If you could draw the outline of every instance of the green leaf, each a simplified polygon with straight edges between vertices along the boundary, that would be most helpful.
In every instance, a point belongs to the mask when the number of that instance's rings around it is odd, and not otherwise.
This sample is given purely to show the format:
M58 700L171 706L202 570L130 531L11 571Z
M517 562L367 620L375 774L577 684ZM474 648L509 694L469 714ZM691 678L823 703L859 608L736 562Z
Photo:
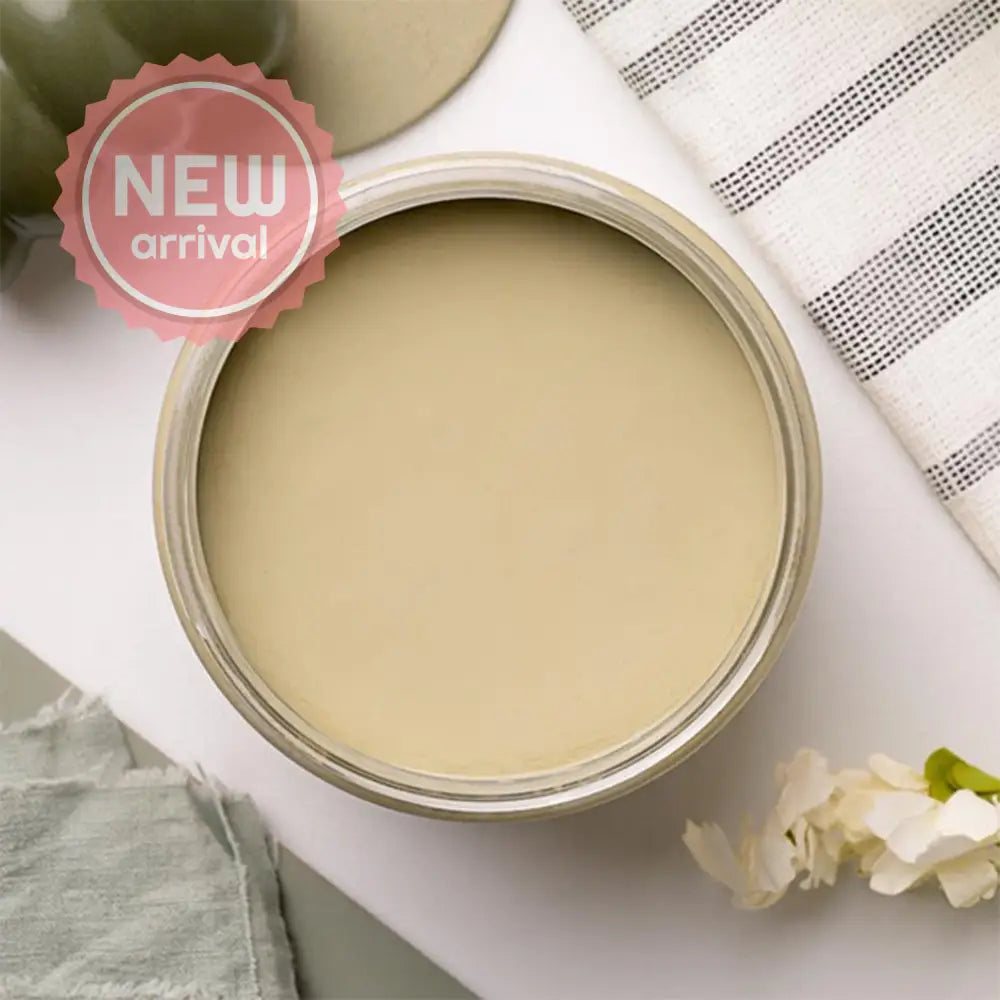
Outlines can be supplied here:
M959 786L952 785L951 772L954 765L965 763L955 754L946 748L938 748L927 757L924 767L924 775L929 784L929 794L934 798L940 801L946 801Z
M957 761L950 769L950 783L958 788L964 788L981 795L1000 794L1000 779L962 761Z
M954 791L947 782L941 779L929 779L928 792L931 797L941 802L947 801Z
M924 764L924 774L929 784L929 795L940 801L945 801L957 790L966 789L983 796L1000 795L1000 779L968 763L946 748L939 748L929 755Z

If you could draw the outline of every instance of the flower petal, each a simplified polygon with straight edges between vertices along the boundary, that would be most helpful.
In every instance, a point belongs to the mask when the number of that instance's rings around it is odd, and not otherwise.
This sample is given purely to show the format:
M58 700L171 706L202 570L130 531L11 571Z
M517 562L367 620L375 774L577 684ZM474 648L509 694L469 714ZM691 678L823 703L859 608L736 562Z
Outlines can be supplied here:
M862 769L845 768L835 774L834 779L838 789L845 792L861 789L873 789L879 787L879 782L875 780L869 771Z
M991 900L996 893L1000 879L1000 872L984 851L980 851L975 854L945 863L938 868L936 873L941 886L950 904L957 908L969 907L983 900Z
M847 844L843 830L837 827L832 827L828 829L822 830L821 835L822 849L831 856L837 859L838 863L843 860L850 852L849 844Z
M895 829L904 821L928 811L936 807L936 802L925 794L909 791L893 791L875 794L869 811L865 817L865 823L873 834L885 840L889 839Z
M912 864L922 862L924 856L940 838L937 822L938 818L936 810L931 810L906 818L896 826L886 840L887 848L902 861Z
M783 898L787 890L787 888L776 892L755 892L733 898L734 905L741 909L762 909L772 906Z
M833 831L822 832L812 827L808 827L805 832L805 851L807 876L800 883L801 888L806 889L817 888L820 884L835 885L839 862L839 844L836 852L826 851L826 842L827 834Z
M946 836L957 835L964 836L974 841L983 841L996 836L1000 830L1000 812L995 805L968 789L961 789L953 794L940 808L938 818L938 827L941 834Z
M968 855L982 848L982 843L963 836L962 835L939 837L921 856L916 859L916 863L924 867L934 867Z
M926 791L928 786L926 778L917 771L905 764L898 762L884 754L876 753L869 757L868 763L871 772L891 787L902 790Z
M836 822L843 831L847 841L854 844L859 843L870 838L871 834L867 824L867 817L874 805L876 793L868 790L856 789L843 794L836 807Z
M874 863L871 870L870 888L875 892L886 895L897 895L905 891L922 879L928 873L921 867L903 862L891 852L885 851Z
M724 832L717 824L711 823L699 825L688 820L682 840L701 869L712 878L726 886L735 893L746 893L749 889L747 873L741 866Z
M858 846L858 848L860 854L858 867L861 874L870 875L876 865L884 854L888 853L883 841L873 837L870 841Z
M817 859L812 871L812 884L816 886L823 884L830 886L835 885L839 867L837 859L828 854L822 852L817 855Z
M780 761L775 765L774 774L774 780L775 784L779 789L786 783L789 764L782 761Z
M836 789L833 775L829 772L827 760L814 750L803 748L798 751L784 773L785 782L775 809L775 816L782 831L789 830L800 816L826 802Z
M773 820L765 826L760 836L747 838L741 848L741 855L748 859L748 871L751 888L769 893L776 892L784 892L797 875L795 847Z
M811 867L811 853L813 846L813 842L810 836L811 827L805 817L801 817L796 820L788 834L793 845L795 866L799 869L807 869Z
M805 816L809 824L823 830L829 830L835 828L837 821L837 807L839 800L837 792L833 796L822 803L817 807L808 811Z

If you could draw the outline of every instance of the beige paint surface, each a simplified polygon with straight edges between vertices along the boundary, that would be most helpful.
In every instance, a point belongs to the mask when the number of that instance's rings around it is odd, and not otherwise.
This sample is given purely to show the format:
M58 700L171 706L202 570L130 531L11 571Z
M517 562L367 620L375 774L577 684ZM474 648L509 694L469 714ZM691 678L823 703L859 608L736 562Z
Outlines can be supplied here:
M245 652L278 695L329 736L396 765L458 775L501 775L555 767L611 747L654 723L692 694L723 659L754 607L775 558L779 528L777 472L765 407L740 351L712 309L683 277L640 244L597 223L553 208L477 201L414 210L350 233L327 261L327 281L308 290L303 310L284 314L274 331L254 332L236 347L212 400L202 451L198 491L203 538L211 575Z
M314 104L318 124L334 134L334 156L340 156L381 140L421 117L441 102L468 77L490 47L509 10L512 0L296 0L298 21L295 45L282 75L288 79L296 98Z

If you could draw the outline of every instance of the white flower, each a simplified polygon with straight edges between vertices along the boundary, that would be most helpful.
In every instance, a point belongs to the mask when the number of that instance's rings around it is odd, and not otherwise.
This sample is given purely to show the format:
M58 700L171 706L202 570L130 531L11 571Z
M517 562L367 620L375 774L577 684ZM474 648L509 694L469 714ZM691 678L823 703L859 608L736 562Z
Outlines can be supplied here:
M926 779L918 772L882 754L874 754L868 759L869 769L845 769L837 773L835 778L839 794L832 821L840 826L849 844L871 846L866 843L875 835L866 821L877 800L882 800L887 794L904 796L903 801L907 801L909 796L920 793L925 797L928 785Z
M797 820L789 834L795 846L799 872L804 871L806 875L799 884L802 889L817 888L820 884L834 885L841 857L843 839L836 830L822 830L808 821L804 816Z
M815 751L804 749L798 752L790 764L777 767L776 778L781 788L777 805L758 836L745 828L738 853L734 852L724 832L715 824L700 826L689 821L682 839L704 872L732 889L735 904L744 908L758 908L772 905L782 897L796 877L804 872L803 887L815 887L822 883L833 885L839 860L839 842L826 837L806 819L807 815L825 805L837 788L825 759Z
M814 750L802 749L789 764L776 767L779 799L758 835L746 827L736 852L718 825L688 823L682 838L702 870L731 889L735 905L747 908L767 907L778 901L799 876L801 889L835 884L840 863L853 858L875 892L894 895L935 877L952 905L960 908L993 898L1000 885L1000 803L965 787L957 789L943 802L931 796L928 782L922 774L884 755L872 755L866 769L847 769L831 774L826 760ZM997 782L981 771L978 781Z
M785 831L791 830L796 821L811 811L820 808L826 804L836 789L836 782L829 770L827 760L814 750L801 749L796 754L791 763L776 770L776 777L779 783L783 784L775 810L775 819L779 827Z
M774 821L767 823L761 834L756 837L747 826L741 839L740 854L740 863L748 875L748 888L737 902L743 908L763 908L774 904L784 895L797 873L795 847Z
M868 763L871 773L888 787L902 790L927 791L928 783L924 775L907 765L898 762L883 754L877 753L869 756Z
M877 801L868 821L872 829L884 841L885 849L872 866L870 886L874 891L889 895L895 895L935 875L950 903L957 907L965 907L993 897L998 889L1000 856L1000 805L990 802L967 789L960 789L942 803L927 796L917 796L905 801Z
M733 892L733 903L742 908L759 908L772 905L783 896L796 875L795 848L787 838L773 827L756 836L747 830L741 841L739 855L734 852L726 835L718 825L710 823L701 825L688 821L683 837L684 842L700 867L710 876L728 887Z

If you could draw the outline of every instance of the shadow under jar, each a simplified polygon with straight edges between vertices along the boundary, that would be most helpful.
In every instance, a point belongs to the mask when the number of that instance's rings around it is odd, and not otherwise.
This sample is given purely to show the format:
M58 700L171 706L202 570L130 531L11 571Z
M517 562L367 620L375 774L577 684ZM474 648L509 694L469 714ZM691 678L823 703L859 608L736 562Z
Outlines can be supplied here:
M775 318L744 274L705 234L671 209L635 188L574 165L523 156L466 155L407 163L346 185L342 240L299 310L283 313L274 329L181 352L163 406L155 466L156 527L163 568L180 619L209 674L241 713L279 749L323 778L379 803L428 815L474 820L562 814L617 796L675 765L714 734L756 689L782 645L808 581L818 528L820 471L813 415L799 367Z

